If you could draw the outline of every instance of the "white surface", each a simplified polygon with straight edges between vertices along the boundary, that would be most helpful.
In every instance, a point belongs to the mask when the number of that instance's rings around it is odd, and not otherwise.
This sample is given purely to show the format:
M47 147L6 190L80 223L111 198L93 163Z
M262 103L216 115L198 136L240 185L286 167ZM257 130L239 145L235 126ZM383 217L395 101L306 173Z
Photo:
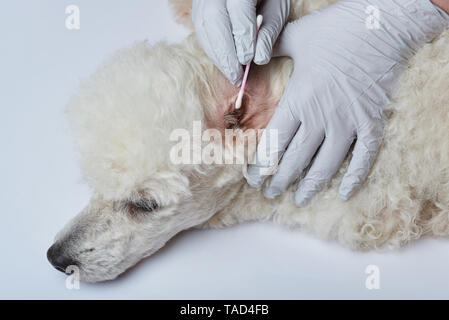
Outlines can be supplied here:
M1 57L0 64L1 111L0 148L0 194L2 221L0 225L0 298L77 299L138 298L225 298L449 298L449 240L422 240L400 251L381 253L355 253L296 231L289 231L270 223L248 224L225 230L188 231L178 236L158 253L115 281L98 284L81 284L80 290L67 290L65 285L66 276L52 268L46 259L46 251L57 231L86 204L89 198L89 191L82 181L75 154L67 135L64 106L70 94L76 90L79 79L87 77L100 64L104 57L117 49L147 37L153 42L162 39L178 42L187 34L186 30L172 22L166 2L158 0L107 1L89 0L59 1L47 0L29 1L7 1L0 12ZM65 7L69 4L77 4L81 11L81 30L69 32L65 27ZM365 267L372 263L380 268L380 290L365 289Z

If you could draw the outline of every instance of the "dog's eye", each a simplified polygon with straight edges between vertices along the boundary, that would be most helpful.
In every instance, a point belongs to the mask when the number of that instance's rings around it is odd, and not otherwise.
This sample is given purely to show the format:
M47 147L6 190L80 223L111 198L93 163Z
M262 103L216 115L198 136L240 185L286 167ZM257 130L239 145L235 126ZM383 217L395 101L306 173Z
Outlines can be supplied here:
M143 200L134 201L130 201L126 203L127 210L132 214L134 214L146 212L151 212L156 210L160 207L159 206L157 202L153 200L141 199Z

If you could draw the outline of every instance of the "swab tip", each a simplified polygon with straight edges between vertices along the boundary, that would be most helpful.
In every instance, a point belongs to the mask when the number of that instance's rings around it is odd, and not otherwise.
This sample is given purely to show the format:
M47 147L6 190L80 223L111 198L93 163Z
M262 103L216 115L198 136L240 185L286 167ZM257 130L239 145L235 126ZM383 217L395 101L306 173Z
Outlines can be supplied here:
M257 26L259 29L262 24L263 20L263 15L258 15L256 19Z
M235 109L240 109L240 108L242 104L242 94L239 93L238 97L235 103Z

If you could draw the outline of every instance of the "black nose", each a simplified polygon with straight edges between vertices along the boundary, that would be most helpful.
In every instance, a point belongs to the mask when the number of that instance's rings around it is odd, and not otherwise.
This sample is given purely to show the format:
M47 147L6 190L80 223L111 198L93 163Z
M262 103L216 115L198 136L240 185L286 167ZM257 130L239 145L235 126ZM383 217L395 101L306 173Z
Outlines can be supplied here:
M76 261L65 254L64 253L63 247L60 245L55 243L48 249L47 254L47 258L52 265L58 270L64 273L66 272L66 268L71 265L77 265Z

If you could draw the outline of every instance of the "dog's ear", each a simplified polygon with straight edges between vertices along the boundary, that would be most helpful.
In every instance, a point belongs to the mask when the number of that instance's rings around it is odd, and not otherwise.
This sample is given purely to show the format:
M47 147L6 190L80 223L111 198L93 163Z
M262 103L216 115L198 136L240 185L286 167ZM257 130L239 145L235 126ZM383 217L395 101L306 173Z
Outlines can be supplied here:
M265 128L274 111L279 99L276 95L272 93L270 82L267 76L267 67L262 67L254 65L249 76L242 102L241 109L235 109L235 102L240 88L234 87L217 69L209 83L212 94L212 99L205 102L209 107L205 109L206 127L213 128L222 131L226 129L240 129L244 130L251 129L261 129Z
M194 0L168 0L170 5L171 6L177 22L187 27L192 30L193 30L192 14L192 1Z

